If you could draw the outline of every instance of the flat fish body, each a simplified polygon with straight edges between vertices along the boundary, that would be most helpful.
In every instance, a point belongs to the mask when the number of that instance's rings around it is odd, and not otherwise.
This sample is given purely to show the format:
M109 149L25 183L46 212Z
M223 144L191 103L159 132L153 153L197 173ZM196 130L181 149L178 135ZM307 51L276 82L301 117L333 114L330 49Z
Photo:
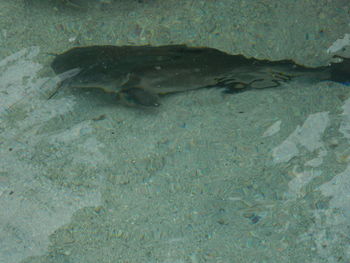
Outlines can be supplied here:
M313 76L319 79L332 79L332 72L330 67L310 68L299 66L288 60L273 62L265 60L248 59L241 55L230 55L212 48L194 48L183 45L157 46L91 46L74 48L56 56L51 65L56 74L62 74L68 71L76 70L76 74L64 80L65 84L70 87L91 88L101 88L106 91L118 94L119 98L130 104L149 106L159 106L158 99L159 95L182 92L203 88L218 87L223 87L229 92L238 92L250 88L269 88L278 86L283 82L299 76Z

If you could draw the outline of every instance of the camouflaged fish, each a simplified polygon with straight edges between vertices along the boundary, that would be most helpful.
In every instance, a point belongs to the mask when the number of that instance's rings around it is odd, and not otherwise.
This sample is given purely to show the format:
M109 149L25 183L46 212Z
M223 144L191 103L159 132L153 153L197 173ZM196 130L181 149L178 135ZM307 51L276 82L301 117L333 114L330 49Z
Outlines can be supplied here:
M309 68L299 66L289 60L272 62L266 60L248 59L241 55L230 55L212 48L196 48L183 45L157 46L91 46L74 48L56 56L51 65L56 74L63 74L71 72L62 83L70 87L85 88L100 88L107 92L115 93L121 101L130 105L159 106L159 96L204 88L222 87L229 93L240 92L249 89L267 88L276 87L282 83L301 76L312 77L321 80L330 80L344 77L349 80L349 66L338 65L336 71L341 73L336 75L331 67Z

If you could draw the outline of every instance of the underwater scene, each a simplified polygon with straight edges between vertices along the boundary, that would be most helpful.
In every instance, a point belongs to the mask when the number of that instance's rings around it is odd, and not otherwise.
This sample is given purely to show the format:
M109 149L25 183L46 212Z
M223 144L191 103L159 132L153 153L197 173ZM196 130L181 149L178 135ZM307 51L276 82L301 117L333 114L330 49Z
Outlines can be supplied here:
M324 263L350 263L350 2L345 0L43 0L2 0L0 7L0 263Z

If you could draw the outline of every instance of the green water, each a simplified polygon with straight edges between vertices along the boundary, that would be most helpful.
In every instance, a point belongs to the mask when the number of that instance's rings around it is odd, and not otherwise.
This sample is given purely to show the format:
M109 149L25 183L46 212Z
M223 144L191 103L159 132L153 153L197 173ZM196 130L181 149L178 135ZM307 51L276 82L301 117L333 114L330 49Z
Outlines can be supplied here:
M205 90L179 94L163 98L161 107L149 111L120 106L112 96L101 91L62 89L51 99L47 99L56 89L58 81L49 67L52 57L49 53L59 53L76 46L103 44L122 45L161 44L182 44L213 47L230 53L276 60L290 58L304 65L326 65L330 57L327 51L337 39L345 39L343 55L348 54L345 34L350 33L348 15L350 4L346 1L235 1L231 0L217 1L154 0L134 1L54 1L16 0L0 2L0 263L105 263L109 262L138 263L192 263L309 262L313 263L350 262L349 230L350 214L350 149L350 97L349 87L338 83L295 80L275 89L226 95L217 90Z

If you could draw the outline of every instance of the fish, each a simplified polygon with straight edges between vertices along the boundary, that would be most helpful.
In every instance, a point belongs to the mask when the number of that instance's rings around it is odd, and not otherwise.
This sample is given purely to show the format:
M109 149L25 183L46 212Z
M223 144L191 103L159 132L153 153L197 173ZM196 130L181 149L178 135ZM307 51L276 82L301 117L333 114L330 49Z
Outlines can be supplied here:
M68 72L75 72L62 80L62 84L69 87L78 88L98 88L110 93L115 93L118 100L129 106L137 106L156 107L160 106L160 98L165 95L207 88L222 88L227 93L236 93L252 89L262 89L278 87L283 83L299 77L308 77L319 80L331 80L341 82L350 81L349 59L344 58L341 63L315 68L311 68L300 65L291 60L270 61L247 58L242 55L232 55L213 48L203 47L189 47L185 45L146 46L128 46L94 45L96 46L76 47L55 56L51 64L51 68L58 75L63 75Z

